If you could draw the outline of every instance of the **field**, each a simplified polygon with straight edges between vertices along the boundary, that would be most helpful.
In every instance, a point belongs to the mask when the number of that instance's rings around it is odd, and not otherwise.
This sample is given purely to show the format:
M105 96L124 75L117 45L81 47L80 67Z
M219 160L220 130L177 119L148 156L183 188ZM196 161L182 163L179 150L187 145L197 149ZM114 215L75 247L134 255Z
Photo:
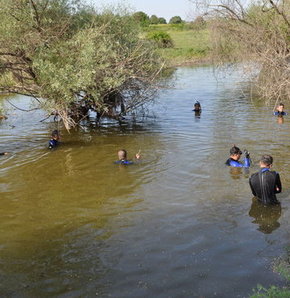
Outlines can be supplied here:
M154 31L164 31L168 33L173 40L174 48L164 48L159 50L163 57L167 58L170 65L174 66L190 64L209 63L210 50L209 31L207 28L197 29L192 29L188 26L184 26L171 25L167 24L165 25L152 25L147 29L149 32Z

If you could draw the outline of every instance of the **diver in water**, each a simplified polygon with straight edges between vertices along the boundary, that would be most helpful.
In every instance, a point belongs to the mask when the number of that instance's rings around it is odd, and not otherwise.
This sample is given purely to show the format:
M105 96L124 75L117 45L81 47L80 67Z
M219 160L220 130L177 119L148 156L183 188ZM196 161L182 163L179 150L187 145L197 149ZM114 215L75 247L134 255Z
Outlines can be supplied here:
M239 148L234 145L230 150L230 157L226 162L225 164L232 167L243 167L247 168L250 167L251 162L250 159L250 153L246 150L244 151L245 155L244 161L242 164L239 160L242 154L242 152Z
M128 160L127 157L127 151L124 149L122 149L118 151L118 161L115 161L115 164L128 165L134 164L134 161ZM135 155L135 157L138 161L141 158L140 151Z
M0 156L6 155L10 154L7 152L0 152Z
M258 201L266 205L273 205L280 204L276 197L276 193L280 193L282 190L282 183L281 185L280 177L278 173L274 171L269 171L272 166L273 160L272 156L268 155L263 155L260 161L260 165L261 169L259 172L253 174L249 180L249 182L253 195L257 197Z
M275 112L274 113L275 116L282 117L288 114L284 111L284 104L282 103L280 103L277 107Z
M199 101L196 101L195 103L192 111L196 112L197 113L201 113L201 105Z
M52 149L57 147L58 146L60 137L59 134L58 130L54 130L51 135L51 139L49 140L48 149Z

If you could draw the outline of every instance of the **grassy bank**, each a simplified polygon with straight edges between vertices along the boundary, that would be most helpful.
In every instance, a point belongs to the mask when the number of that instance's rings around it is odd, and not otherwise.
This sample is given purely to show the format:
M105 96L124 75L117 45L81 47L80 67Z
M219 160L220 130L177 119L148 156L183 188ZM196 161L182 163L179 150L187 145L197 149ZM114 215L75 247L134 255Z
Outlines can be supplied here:
M286 253L282 256L276 259L273 263L273 271L279 274L279 275L285 279L287 286L281 288L273 285L272 286L268 288L264 288L262 285L258 285L256 289L254 290L254 294L249 297L254 298L289 298L290 296L290 288L289 284L290 280L290 247L286 247Z
M186 25L174 25L167 24L163 25L152 25L146 30L150 32L153 31L163 31L169 34L173 41L174 46L171 48L165 48L159 49L162 56L168 60L171 66L209 63L210 59L210 49L209 34L209 30L206 28L193 29Z

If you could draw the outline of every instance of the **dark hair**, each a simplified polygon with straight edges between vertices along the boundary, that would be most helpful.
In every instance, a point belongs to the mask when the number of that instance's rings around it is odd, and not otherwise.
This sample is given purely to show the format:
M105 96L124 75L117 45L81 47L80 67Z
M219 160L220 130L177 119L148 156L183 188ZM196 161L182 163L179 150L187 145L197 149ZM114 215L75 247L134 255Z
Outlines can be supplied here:
M279 106L283 106L284 108L284 104L283 103L279 103Z
M269 155L263 155L260 160L260 162L268 166L272 164L273 162L273 157Z
M54 130L54 132L53 130L51 135L54 137L59 136L59 134L58 130Z
M242 154L242 151L239 149L241 148L239 148L234 145L230 150L230 155L241 154Z
M197 100L196 103L195 102L194 107L201 107L201 105Z

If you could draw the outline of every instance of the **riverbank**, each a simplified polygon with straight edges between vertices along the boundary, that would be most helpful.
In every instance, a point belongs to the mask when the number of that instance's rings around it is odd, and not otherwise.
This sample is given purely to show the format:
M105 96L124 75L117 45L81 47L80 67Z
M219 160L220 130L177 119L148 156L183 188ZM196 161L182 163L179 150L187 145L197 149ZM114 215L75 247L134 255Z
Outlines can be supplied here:
M172 39L173 43L173 48L165 48L159 49L160 54L168 61L169 66L173 67L182 66L205 65L211 64L211 47L209 37L209 31L207 27L202 28L194 29L189 26L183 25L175 25L166 24L162 25L153 25L148 28L147 31L163 31L169 34Z

